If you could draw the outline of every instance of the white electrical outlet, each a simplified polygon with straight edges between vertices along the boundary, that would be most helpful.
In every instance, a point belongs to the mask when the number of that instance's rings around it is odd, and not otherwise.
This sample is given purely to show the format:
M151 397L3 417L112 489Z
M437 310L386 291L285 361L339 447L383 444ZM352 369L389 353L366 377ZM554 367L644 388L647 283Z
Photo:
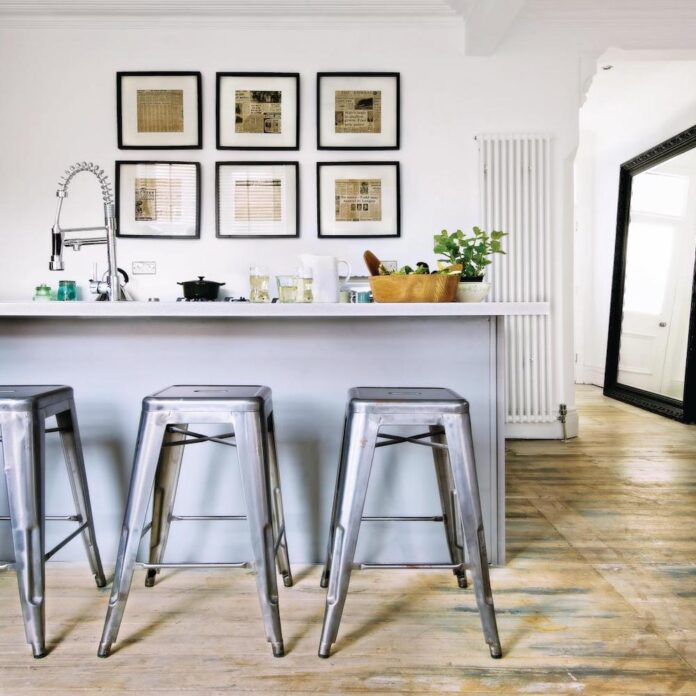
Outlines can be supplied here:
M132 271L133 275L156 274L156 262L152 261L134 261L132 264Z

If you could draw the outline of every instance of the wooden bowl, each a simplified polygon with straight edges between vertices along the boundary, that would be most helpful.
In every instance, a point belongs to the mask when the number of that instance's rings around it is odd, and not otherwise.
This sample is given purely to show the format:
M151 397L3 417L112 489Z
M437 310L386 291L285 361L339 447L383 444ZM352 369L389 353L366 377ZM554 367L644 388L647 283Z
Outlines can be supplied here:
M373 296L375 302L390 303L402 303L411 302L416 303L451 302L455 300L459 278L458 274L450 275L442 275L438 274L426 275L406 275L370 276L370 284Z

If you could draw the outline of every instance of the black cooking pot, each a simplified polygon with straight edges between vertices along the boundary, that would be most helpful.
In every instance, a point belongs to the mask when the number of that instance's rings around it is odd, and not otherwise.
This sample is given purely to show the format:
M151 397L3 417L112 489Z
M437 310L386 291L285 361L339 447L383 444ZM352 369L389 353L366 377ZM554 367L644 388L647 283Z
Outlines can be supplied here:
M199 276L198 280L181 282L176 283L183 286L184 298L188 300L216 300L218 296L219 287L226 284L212 281L204 280L204 276Z

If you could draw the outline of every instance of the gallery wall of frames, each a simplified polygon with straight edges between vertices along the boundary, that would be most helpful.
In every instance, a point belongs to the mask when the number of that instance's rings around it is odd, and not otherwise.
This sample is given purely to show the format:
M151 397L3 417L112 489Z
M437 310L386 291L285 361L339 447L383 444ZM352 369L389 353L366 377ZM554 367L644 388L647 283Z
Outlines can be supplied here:
M150 159L117 160L115 176L118 236L134 238L199 239L201 235L201 177L214 176L215 234L218 239L249 238L300 238L299 194L302 177L314 176L319 238L382 238L401 236L400 165L398 161L357 161L355 152L400 149L400 74L395 72L325 72L316 74L316 150L351 151L350 160L317 161L315 172L300 172L299 162L287 159L288 151L299 151L301 114L299 94L301 76L297 73L245 72L217 72L215 82L216 98L215 143L221 154L213 172L204 172L200 162ZM117 141L120 150L202 150L204 140L202 110L204 79L200 72L162 72L117 72ZM263 161L243 159L243 151L263 151L267 156ZM222 159L222 151L235 151L234 159Z

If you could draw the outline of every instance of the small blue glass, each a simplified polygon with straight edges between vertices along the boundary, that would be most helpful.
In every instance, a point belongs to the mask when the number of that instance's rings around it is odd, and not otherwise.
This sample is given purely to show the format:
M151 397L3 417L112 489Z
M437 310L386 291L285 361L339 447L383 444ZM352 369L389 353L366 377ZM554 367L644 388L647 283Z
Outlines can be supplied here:
M57 301L77 301L77 291L76 282L71 280L61 280L60 279L56 297Z

